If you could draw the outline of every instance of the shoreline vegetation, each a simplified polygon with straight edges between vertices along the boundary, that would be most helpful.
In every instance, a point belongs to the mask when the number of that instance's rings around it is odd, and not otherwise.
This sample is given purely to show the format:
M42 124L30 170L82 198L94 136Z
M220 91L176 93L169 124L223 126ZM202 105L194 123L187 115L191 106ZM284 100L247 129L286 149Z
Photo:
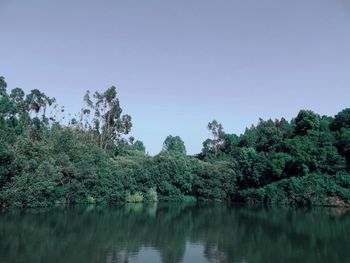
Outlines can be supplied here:
M208 123L208 128L212 136L203 142L203 147L201 153L191 156L186 154L185 144L179 136L170 135L165 139L162 151L154 156L147 155L143 142L129 136L132 126L132 119L130 115L123 115L115 87L111 87L104 92L86 93L84 98L85 107L74 117L65 118L64 108L57 105L55 99L36 89L27 94L20 88L9 90L4 78L0 76L0 207L47 207L65 204L101 204L175 201L180 202L213 201L243 202L251 204L259 203L271 205L306 206L335 206L350 207L350 108L345 109L333 117L319 115L309 110L301 110L295 118L289 121L283 118L278 120L259 120L258 124L247 128L243 134L237 135L224 132L223 126L215 120Z

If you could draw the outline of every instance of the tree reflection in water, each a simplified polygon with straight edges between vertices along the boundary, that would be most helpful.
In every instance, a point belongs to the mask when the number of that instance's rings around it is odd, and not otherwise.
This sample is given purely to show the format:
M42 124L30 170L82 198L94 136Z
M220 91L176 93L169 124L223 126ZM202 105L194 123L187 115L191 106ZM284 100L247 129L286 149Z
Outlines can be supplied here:
M0 262L17 263L46 262L44 263L63 262L120 263L118 262L162 262L166 263L187 262L325 262L347 262L350 257L350 215L346 210L325 208L303 209L270 208L229 205L199 204L138 204L119 207L97 208L99 207L21 211L9 211L0 213Z

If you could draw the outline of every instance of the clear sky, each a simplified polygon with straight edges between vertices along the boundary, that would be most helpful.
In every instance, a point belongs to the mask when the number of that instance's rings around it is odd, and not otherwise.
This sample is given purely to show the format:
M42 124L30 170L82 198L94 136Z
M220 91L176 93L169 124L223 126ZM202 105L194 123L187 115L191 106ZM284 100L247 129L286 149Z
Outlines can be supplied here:
M148 151L152 154L158 153L166 136L170 134L182 136L189 154L200 152L203 140L209 136L206 126L214 117L223 124L226 132L241 133L245 127L257 122L259 117L268 118L293 117L302 109L310 109L322 114L333 115L343 108L350 106L350 0L134 0L114 1L64 0L51 1L47 0L0 0L0 75L5 76L10 88L20 87L26 90L37 88L56 98L71 113L78 112L82 105L82 97L87 89L101 91L113 85L117 87L124 113L132 114L134 125L132 135L144 142Z

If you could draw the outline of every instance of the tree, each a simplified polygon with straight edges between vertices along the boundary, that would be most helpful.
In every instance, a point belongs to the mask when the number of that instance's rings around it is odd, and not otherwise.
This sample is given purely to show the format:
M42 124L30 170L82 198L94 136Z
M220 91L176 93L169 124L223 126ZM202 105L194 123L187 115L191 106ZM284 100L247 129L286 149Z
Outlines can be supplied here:
M348 168L350 168L350 128L342 128L337 135L337 146L339 150L339 151L347 160Z
M168 136L167 136L163 144L163 149L164 151L180 153L181 154L186 155L186 150L185 145L183 141L179 136L174 136L170 135Z
M41 120L45 122L46 123L48 123L48 119L46 115L47 108L51 106L55 103L55 98L51 98L46 95L46 94L42 92L37 89L34 89L27 95L25 101L25 105L27 106L27 110L30 114L32 111L35 115L35 117L39 117L40 112L41 114ZM20 90L16 91L16 90L12 93L14 99L19 98L19 103L21 102L21 98L20 97L22 93Z
M308 110L301 110L298 115L295 119L295 133L298 135L305 135L307 134L309 130L317 130L320 126L320 116L312 111Z
M347 108L338 113L335 117L332 123L331 124L331 129L337 131L341 129L342 128L350 128L350 108Z
M2 76L0 76L0 95L4 96L2 95L6 94L7 83L6 82L4 77Z
M350 109L346 109L338 113L335 118L319 115L311 111L302 110L292 122L282 120L260 120L258 124L249 128L240 136L225 133L222 125L215 120L207 124L212 136L203 143L202 153L196 156L187 156L184 141L178 136L167 135L161 153L153 157L146 154L144 144L133 137L126 137L132 127L131 116L122 114L115 86L101 93L95 92L91 99L89 91L85 96L86 107L82 110L81 119L73 119L67 124L57 121L48 114L49 110L56 107L55 100L39 90L32 90L28 95L18 87L9 92L4 78L0 76L0 207L13 205L22 207L51 206L57 203L95 203L104 204L116 202L123 202L137 193L149 200L159 195L160 200L171 201L215 200L220 201L229 200L308 205L331 204L350 204Z
M268 152L272 151L274 152L279 150L287 132L286 129L289 124L286 120L282 118L281 120L276 119L274 121L270 119L266 121L261 119L255 129L257 134L256 141L256 147L257 151L263 151Z
M133 144L133 148L136 150L140 151L145 152L146 149L142 141L137 140L137 142L136 140Z
M14 157L12 152L11 151L11 147L5 142L1 139L0 140L0 185L0 189L8 180L8 179L10 172L11 164L13 160Z
M86 104L86 108L82 112L82 117L86 116L85 117L86 124L85 127L87 127L93 131L96 134L98 143L101 148L106 149L116 144L121 140L122 135L127 135L130 131L132 126L131 117L130 115L121 115L122 111L117 94L116 89L113 85L103 93L95 92L92 99L90 97L90 93L88 90L84 98ZM90 114L93 113L93 116L91 120Z
M214 121L208 123L207 127L209 131L211 131L213 138L214 139L207 139L203 144L203 148L202 153L203 151L204 155L208 153L214 153L216 157L219 150L219 147L224 143L225 139L225 134L223 128L223 126L215 120L212 120Z

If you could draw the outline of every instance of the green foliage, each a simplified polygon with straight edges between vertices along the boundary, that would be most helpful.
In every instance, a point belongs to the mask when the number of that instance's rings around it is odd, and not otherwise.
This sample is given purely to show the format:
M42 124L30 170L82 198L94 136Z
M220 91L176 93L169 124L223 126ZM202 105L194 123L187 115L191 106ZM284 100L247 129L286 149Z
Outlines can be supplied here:
M311 111L307 110L301 110L298 115L295 119L295 133L298 135L306 135L309 131L316 130L320 127L320 116Z
M244 201L251 202L257 202L271 204L283 204L296 206L329 205L336 205L335 201L344 204L350 204L350 192L349 185L350 175L346 173L341 173L333 176L322 174L312 174L302 177L293 177L289 179L284 179L278 182L255 189L249 189L240 191L240 196ZM331 203L330 200L334 200Z
M146 199L147 197L147 201L152 202L158 202L158 195L156 190L154 189L156 188L150 188L147 192Z
M163 150L168 152L179 153L185 155L186 155L186 150L185 145L183 141L179 136L176 136L168 135L163 144Z
M180 201L186 195L190 195L192 191L193 177L191 171L190 160L185 156L181 153L173 152L163 152L153 158L150 169L150 173L152 177L153 182L157 187L157 191L159 194L159 200L164 201Z
M122 111L115 87L111 87L102 93L96 92L91 99L89 91L84 98L86 105L80 116L69 121L68 126L57 121L58 115L64 111L55 104L55 99L36 89L27 94L19 88L8 91L5 79L0 76L0 206L17 206L26 207L49 206L57 204L105 204L121 202L138 202L177 201L181 202L204 201L227 201L261 202L266 204L311 205L350 205L350 110L346 109L337 114L335 118L319 115L311 111L303 110L290 123L284 119L276 120L260 120L256 126L252 126L239 136L225 133L222 125L215 120L209 123L207 127L213 136L204 141L201 153L196 156L187 156L184 143L179 136L169 136L165 139L163 149L159 154L153 157L146 154L143 142L125 137L132 127L130 115L121 115Z
M143 152L144 154L146 150L146 149L142 141L137 140L134 144L133 142L133 149L139 151Z
M131 203L139 203L143 202L143 200L144 198L142 193L141 192L137 192L133 194L128 193L127 195L126 202Z
M237 178L235 168L231 163L222 161L218 162L204 162L196 160L192 160L192 171L194 175L193 190L193 195L197 200L204 201L220 201L229 200L235 194L236 190L236 182Z
M214 121L208 123L207 128L211 133L213 138L209 138L203 142L202 157L203 159L203 155L207 159L217 158L220 156L224 156L218 153L221 150L222 146L225 142L228 143L230 142L227 140L234 139L232 138L226 137L226 135L224 132L223 126L215 120L212 120Z
M90 196L88 196L87 199L87 203L90 204L95 204L96 203L96 199L94 197Z
M92 99L90 97L90 93L88 90L84 98L86 106L82 111L81 127L91 130L96 137L97 142L100 147L104 149L113 148L117 142L121 141L121 136L130 132L132 125L131 120L131 116L127 115L121 115L122 111L117 94L116 89L113 85L103 93L95 92ZM93 113L92 118L90 115Z
M6 94L6 93L7 84L4 77L0 76L0 96L4 96L2 95Z
M332 123L331 124L331 129L334 130L339 130L343 128L350 128L350 108L347 108L338 113L335 117Z

